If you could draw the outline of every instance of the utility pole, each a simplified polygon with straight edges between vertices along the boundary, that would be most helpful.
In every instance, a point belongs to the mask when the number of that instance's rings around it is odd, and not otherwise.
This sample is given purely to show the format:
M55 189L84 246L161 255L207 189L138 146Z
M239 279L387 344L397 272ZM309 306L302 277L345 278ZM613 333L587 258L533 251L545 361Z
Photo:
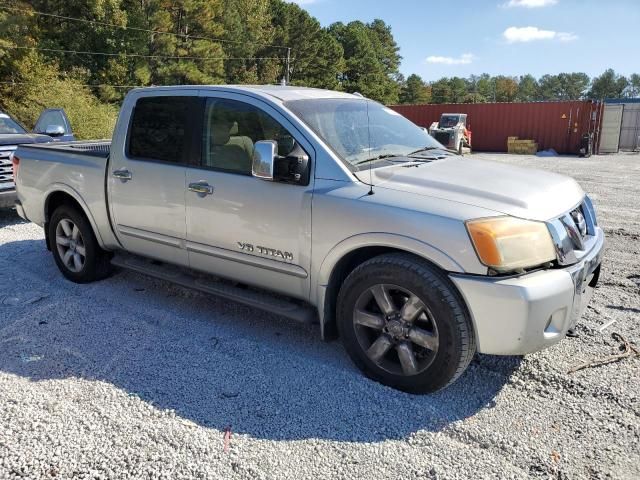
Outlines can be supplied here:
M290 81L290 58L291 48L287 46L286 68L285 79L286 85L288 85Z

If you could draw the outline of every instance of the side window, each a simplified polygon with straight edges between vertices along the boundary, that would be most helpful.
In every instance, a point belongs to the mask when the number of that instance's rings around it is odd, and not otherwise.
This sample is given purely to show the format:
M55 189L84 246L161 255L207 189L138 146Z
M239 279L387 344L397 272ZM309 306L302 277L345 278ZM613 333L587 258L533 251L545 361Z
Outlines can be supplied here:
M197 110L198 101L196 97L160 97L139 98L135 106L129 129L128 144L128 156L135 158L157 160L174 163L187 163L188 153L187 151L191 141L189 133L189 126L193 112Z
M44 133L47 127L52 125L57 126L62 126L65 130L65 134L69 133L67 128L67 124L63 115L61 111L57 110L51 110L43 113L40 117L34 129L35 133Z
M264 140L275 140L278 145L278 154L285 157L295 148L295 141L286 129L265 112L249 104L233 100L209 98L206 105L203 125L202 166L243 174L250 175L254 146L256 142Z

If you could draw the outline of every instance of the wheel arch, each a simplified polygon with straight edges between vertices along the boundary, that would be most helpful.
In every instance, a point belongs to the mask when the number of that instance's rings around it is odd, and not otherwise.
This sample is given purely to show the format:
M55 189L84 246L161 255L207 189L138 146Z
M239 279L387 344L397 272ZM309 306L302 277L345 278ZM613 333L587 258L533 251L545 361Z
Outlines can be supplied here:
M55 209L62 205L69 205L75 208L87 218L98 243L101 248L105 247L95 220L91 214L90 210L80 195L75 190L68 186L63 184L58 184L51 187L45 196L44 209L44 227L46 244L48 249L51 249L49 238L48 227L50 219Z
M433 246L412 238L397 234L388 234L379 233L367 235L357 235L345 240L332 249L326 256L319 271L315 301L318 309L322 338L326 340L337 338L336 317L336 302L340 288L345 279L357 266L374 257L389 253L406 253L428 262L440 270L447 272L464 272L463 268L456 261L440 250Z

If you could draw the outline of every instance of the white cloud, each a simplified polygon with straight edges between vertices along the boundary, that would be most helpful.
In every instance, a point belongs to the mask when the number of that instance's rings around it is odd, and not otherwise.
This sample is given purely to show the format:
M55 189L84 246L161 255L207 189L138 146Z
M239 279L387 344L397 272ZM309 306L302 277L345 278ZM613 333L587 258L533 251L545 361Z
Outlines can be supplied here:
M560 41L566 42L575 40L579 38L578 36L572 33L562 32L558 32L557 37Z
M556 4L559 0L510 0L504 5L507 7L518 7L533 8L537 8L549 6Z
M441 56L430 56L426 58L426 62L436 64L450 65L454 65L471 64L474 58L474 55L470 53L466 53L457 58Z
M575 40L579 37L573 33L563 32L555 32L557 31L539 29L538 27L529 26L527 27L509 27L503 32L503 36L509 43L526 42L541 40L551 40L556 39L565 42Z

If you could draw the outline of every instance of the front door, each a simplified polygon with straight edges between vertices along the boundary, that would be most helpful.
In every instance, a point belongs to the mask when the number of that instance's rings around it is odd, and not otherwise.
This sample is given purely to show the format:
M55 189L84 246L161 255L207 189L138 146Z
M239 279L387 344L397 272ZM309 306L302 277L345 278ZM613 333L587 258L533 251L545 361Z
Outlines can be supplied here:
M109 201L115 230L120 242L127 251L179 265L188 266L188 256L185 248L186 228L185 217L186 165L190 160L195 112L202 111L196 89L191 97L186 91L180 96L164 96L142 97L137 99L133 112L124 152L112 150L108 174Z
M249 284L264 286L304 299L308 298L311 245L311 205L313 186L313 174L307 186L265 181L252 176L251 171L254 144L264 139L278 142L278 154L285 156L299 143L313 162L313 151L311 146L289 121L276 110L264 103L245 96L227 93L216 93L216 97L207 97L202 125L201 163L196 167L188 167L186 174L187 247L191 267Z

